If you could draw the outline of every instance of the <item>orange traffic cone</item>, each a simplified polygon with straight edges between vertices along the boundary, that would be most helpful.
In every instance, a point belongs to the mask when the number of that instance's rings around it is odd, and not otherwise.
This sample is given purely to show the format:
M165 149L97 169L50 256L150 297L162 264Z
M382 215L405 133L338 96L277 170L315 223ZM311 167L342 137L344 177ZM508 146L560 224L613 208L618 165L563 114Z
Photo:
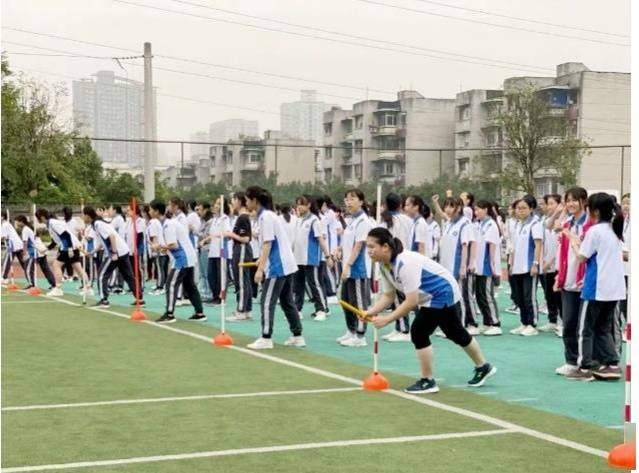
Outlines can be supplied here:
M389 381L383 376L377 372L372 372L363 382L363 387L365 390L378 391L382 390L389 389L390 385Z
M615 447L609 452L608 461L609 466L626 470L634 470L636 467L636 443L624 443Z
M39 288L37 287L33 287L28 290L28 294L33 295L40 295L44 292Z
M233 340L231 336L224 332L221 332L213 338L213 344L220 347L225 346L229 346L233 345Z
M145 314L141 310L137 309L131 314L130 319L131 321L135 321L138 322L147 320L147 318Z

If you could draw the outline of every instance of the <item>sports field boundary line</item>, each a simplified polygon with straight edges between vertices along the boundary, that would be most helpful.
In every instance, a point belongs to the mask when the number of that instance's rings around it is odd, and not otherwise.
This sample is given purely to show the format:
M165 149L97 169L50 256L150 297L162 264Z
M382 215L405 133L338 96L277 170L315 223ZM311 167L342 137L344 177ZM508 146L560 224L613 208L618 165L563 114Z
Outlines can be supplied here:
M438 401L392 389L388 389L383 392L434 408L453 413L477 420L552 443L603 458L608 458L608 452L567 439L535 430L507 421L459 407L446 404ZM329 378L339 380L349 384L362 385L362 381L325 370L309 366L257 351L232 345L228 348L236 351L315 374ZM159 328L191 337L212 344L212 337L199 334L146 320L141 322ZM92 307L85 307L95 312L108 313L129 320L127 315L107 309L103 309ZM84 307L80 304L70 301L45 295L44 297L78 307Z
M60 409L69 408L91 407L102 406L138 404L184 401L192 401L216 399L228 399L252 397L268 397L288 395L299 395L333 393L337 393L362 390L354 386L345 388L334 388L299 390L258 392L219 394L213 394L169 397L151 398L125 399L106 401L83 402L75 403L31 405L2 407L2 412Z
M45 471L68 469L123 465L169 461L186 460L216 457L271 453L327 448L392 444L416 442L471 438L516 433L506 429L477 431L399 437L377 438L345 440L259 447L208 451L179 454L174 454L106 460L89 461L55 464L14 467L3 468L2 473L11 473Z
M47 301L31 300L11 301L4 301L3 299L2 304L43 304L48 303Z

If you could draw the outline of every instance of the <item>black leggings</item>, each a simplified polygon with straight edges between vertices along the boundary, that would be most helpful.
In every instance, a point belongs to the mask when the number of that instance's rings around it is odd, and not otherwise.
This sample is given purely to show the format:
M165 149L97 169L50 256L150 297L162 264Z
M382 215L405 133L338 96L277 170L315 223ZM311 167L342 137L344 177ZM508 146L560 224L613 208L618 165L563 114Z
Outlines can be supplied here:
M463 348L468 346L471 342L472 338L468 332L461 324L461 306L459 302L452 306L441 308L433 308L421 307L417 313L411 327L411 340L417 350L429 347L431 344L430 337L437 327L441 328L447 338Z
M166 297L166 313L172 315L174 311L178 295L178 288L183 287L183 293L189 300L193 306L196 314L203 314L203 309L200 294L194 279L194 267L177 269L173 268L169 271L167 280Z
M545 273L539 276L539 279L543 288L548 310L548 319L550 323L557 323L559 318L562 316L562 308L561 293L553 291L553 288L557 274L557 272L551 272L549 273Z
M56 286L55 278L51 270L47 260L47 256L41 256L37 258L38 264L43 274L52 288Z
M118 257L116 260L112 260L110 256L106 257L101 268L98 280L98 290L102 300L107 300L109 295L109 280L116 269L118 269L124 280L132 293L135 294L137 299L141 299L141 292L138 296L135 286L135 282L130 261L128 255Z
M251 271L246 267L239 267L240 262L245 262L252 261L252 250L250 245L236 242L233 248L233 258L231 268L234 274L236 298L237 304L237 312L250 312L252 309L252 298L253 296L251 278Z

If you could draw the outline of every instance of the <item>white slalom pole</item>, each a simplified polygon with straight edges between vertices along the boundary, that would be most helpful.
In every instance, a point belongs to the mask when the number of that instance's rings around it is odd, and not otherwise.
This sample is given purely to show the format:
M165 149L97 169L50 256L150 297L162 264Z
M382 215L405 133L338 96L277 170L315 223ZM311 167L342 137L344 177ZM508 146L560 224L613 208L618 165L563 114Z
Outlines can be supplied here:
M18 289L17 284L16 286L14 276L13 253L13 245L8 237L7 239L7 245L6 247L8 252L8 256L10 263L10 283L8 287L13 290ZM7 222L13 226L10 216L10 211L7 207Z
M38 293L37 288L38 288L37 283L37 261L38 251L35 247L35 234L34 239L33 270L33 279L34 293ZM36 219L35 215L36 211L36 206L34 202L32 205L32 214L33 228L35 233L36 224L35 226Z
M374 264L372 277L373 277L374 299L376 303L379 298L380 292L379 282L380 283L378 268L378 264ZM380 225L381 219L381 207L382 185L378 182L376 197L377 204L376 209L376 222ZM378 374L378 329L373 326L374 344L374 372Z

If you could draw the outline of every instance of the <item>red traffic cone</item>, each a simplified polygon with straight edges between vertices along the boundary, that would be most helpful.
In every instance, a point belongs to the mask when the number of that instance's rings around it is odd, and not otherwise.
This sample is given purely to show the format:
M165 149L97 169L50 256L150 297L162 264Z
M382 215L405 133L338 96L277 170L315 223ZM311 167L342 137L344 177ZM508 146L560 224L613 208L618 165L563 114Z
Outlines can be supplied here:
M37 287L33 287L28 290L28 294L33 295L40 295L44 292L39 288Z
M16 284L12 282L7 285L7 289L10 291L17 291L19 288L20 287Z
M382 390L389 389L390 385L389 381L383 376L377 372L372 372L363 382L363 388L366 390L378 391Z
M626 470L634 470L636 466L636 443L625 443L616 446L609 452L608 461L609 466Z
M229 346L233 345L233 340L231 336L224 332L221 332L213 338L213 344L220 347L225 346Z

